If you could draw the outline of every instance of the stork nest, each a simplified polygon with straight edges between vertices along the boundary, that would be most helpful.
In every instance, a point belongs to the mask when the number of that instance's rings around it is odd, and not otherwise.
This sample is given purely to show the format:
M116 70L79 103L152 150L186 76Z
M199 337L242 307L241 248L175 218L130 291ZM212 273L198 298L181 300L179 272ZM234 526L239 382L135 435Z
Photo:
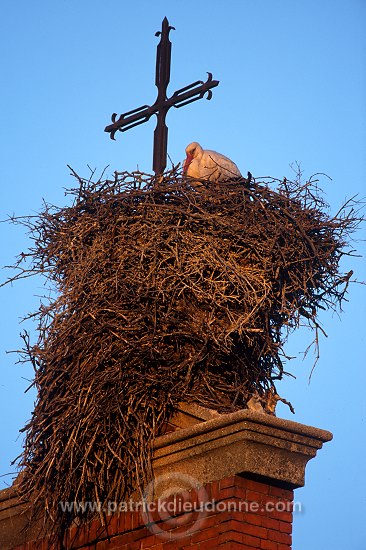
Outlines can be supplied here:
M91 511L62 512L59 502L97 501L103 507L107 501L120 502L151 479L151 457L154 442L180 401L193 402L224 412L244 408L253 394L264 396L284 374L284 344L290 331L304 324L318 331L317 311L341 306L351 274L340 274L340 258L349 253L347 243L359 220L352 205L331 217L314 181L304 183L274 180L248 181L243 179L224 183L190 182L173 170L157 183L150 175L117 173L114 180L91 182L76 175L78 186L70 191L73 205L61 208L46 206L38 216L12 219L28 227L35 246L18 258L16 276L11 280L42 273L56 292L42 304L34 316L39 320L38 341L32 345L26 333L23 359L33 362L38 395L32 418L25 427L26 441L20 464L23 474L19 489L25 499L31 500L37 516L46 513L52 534L61 536L79 514L84 521L93 515Z

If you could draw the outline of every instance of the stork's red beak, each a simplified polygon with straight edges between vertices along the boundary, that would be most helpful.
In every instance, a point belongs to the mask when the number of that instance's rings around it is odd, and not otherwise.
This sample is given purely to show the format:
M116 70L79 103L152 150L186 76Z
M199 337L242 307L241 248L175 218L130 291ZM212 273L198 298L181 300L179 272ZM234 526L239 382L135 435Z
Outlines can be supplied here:
M189 153L187 153L187 156L184 163L183 168L183 174L186 174L187 171L189 166L193 159L193 155Z

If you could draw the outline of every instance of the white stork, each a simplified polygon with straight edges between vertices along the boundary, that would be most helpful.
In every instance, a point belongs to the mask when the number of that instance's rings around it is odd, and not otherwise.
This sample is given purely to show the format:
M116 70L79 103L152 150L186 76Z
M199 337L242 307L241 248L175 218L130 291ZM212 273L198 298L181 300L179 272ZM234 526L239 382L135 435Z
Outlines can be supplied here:
M187 155L183 167L183 174L192 178L194 178L218 182L232 179L242 177L241 173L235 163L225 156L214 151L208 150L203 150L201 146L196 142L192 142L185 149Z

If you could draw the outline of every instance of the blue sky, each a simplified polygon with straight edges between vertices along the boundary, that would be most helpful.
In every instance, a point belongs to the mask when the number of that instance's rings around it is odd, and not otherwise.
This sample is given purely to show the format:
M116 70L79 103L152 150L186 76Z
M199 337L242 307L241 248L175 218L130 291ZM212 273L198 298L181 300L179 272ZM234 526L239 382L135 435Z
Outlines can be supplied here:
M168 114L169 154L175 163L183 159L185 146L192 140L231 157L245 174L248 169L256 176L293 177L291 163L301 162L305 177L320 171L332 177L321 182L333 213L346 199L356 194L366 197L366 2L362 0L235 0L172 1L60 0L56 3L43 0L3 2L0 29L2 67L0 143L2 152L0 220L13 213L19 215L36 213L41 209L42 199L61 206L67 202L63 190L73 184L66 164L70 164L80 175L89 176L88 164L99 173L108 165L107 176L118 170L151 170L154 120L121 135L113 143L103 131L113 112L124 112L155 100L154 72L157 39L154 35L165 15L176 28L171 34L173 46L170 92L205 77L208 70L221 82L210 102L203 100ZM278 415L332 431L335 438L308 464L305 488L297 490L295 497L303 503L304 511L294 517L294 550L365 549L366 543L364 526L365 496L365 320L366 309L365 286L353 285L341 316L326 314L321 318L329 338L321 338L321 356L309 385L308 380L314 358L311 354L303 361L300 351L305 349L312 336L303 331L293 336L287 348L290 355L298 355L287 367L297 378L279 384L280 393L294 404L296 416L280 405ZM30 322L19 324L20 319L36 309L43 290L43 280L29 280L0 289L2 311L0 349L0 428L1 442L0 475L13 471L9 461L21 452L22 437L17 433L31 414L35 393L23 393L33 375L31 366L16 364L17 356L6 352L21 347L20 330L35 330ZM22 228L2 223L0 265L10 264L30 243ZM343 270L354 269L357 280L366 280L364 258L344 260ZM366 245L359 241L354 247L363 255ZM0 486L6 486L12 476L0 477ZM1 271L1 281L6 278L7 270Z

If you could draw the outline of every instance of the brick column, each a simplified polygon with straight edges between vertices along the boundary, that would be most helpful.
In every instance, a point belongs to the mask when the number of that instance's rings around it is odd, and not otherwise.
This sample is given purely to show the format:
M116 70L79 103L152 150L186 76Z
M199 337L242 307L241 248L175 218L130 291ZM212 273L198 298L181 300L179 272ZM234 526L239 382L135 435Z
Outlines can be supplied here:
M73 549L80 548L100 550L140 550L150 548L156 550L208 550L212 548L233 549L291 550L292 510L293 490L303 485L306 464L332 435L325 431L263 414L243 411L222 415L196 407L185 405L172 423L172 431L156 440L154 464L155 483L147 488L148 504L144 511L142 504L136 496L127 503L110 503L107 529L97 520L85 525L77 536L74 528L68 533L67 548ZM28 537L19 532L19 505L3 506L11 501L9 493L2 502L0 492L0 550L38 550L40 541L29 542L35 537L31 532Z

